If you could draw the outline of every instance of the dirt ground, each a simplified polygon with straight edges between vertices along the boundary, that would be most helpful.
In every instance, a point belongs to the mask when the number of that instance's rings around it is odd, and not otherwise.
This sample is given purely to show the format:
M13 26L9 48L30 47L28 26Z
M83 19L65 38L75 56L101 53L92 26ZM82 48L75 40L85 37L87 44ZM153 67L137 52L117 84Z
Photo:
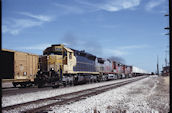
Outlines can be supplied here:
M6 88L13 87L12 82L6 82L2 83L2 88Z

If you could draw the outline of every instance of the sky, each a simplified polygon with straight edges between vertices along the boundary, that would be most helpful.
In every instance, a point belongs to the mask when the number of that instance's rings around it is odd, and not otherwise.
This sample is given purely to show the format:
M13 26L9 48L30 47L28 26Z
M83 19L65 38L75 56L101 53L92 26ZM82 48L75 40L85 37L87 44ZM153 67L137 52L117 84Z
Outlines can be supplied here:
M112 56L119 57L125 60L125 64L135 66L150 72L156 72L157 58L158 56L160 71L164 65L165 67L165 58L168 58L169 44L169 40L168 35L164 35L169 32L164 29L169 23L168 17L163 16L168 13L168 0L2 0L2 48L32 53L39 55L42 55L44 49L54 44L63 44L70 48L79 50L83 50L99 57L108 58Z

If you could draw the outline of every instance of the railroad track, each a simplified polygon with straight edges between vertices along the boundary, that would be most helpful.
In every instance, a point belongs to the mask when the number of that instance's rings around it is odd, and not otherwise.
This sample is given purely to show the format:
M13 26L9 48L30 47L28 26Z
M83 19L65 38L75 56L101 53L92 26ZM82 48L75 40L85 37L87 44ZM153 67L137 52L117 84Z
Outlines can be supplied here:
M27 113L41 113L49 111L51 106L59 105L70 104L70 103L78 101L86 98L92 96L105 92L118 87L131 83L135 81L137 81L141 79L146 78L144 75L143 77L139 77L131 80L128 80L111 84L97 87L84 90L70 93L60 95L48 98L42 99L37 100L24 103L8 106L2 108L2 111L5 112L12 112Z
M2 89L11 89L16 87L2 87Z
M35 92L44 91L52 89L51 87L38 88L36 87L30 87L26 88L12 88L2 89L2 96L7 96L18 95L27 93L31 93Z

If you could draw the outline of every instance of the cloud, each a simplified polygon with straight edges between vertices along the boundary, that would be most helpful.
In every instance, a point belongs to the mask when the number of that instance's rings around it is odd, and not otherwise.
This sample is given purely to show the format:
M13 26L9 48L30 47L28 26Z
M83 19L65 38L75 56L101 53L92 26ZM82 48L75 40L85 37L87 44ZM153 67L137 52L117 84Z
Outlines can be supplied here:
M46 48L51 46L51 44L47 43L43 43L45 44L39 44L30 46L18 47L15 49L22 50L42 50L46 49Z
M112 49L104 49L104 53L105 52L108 54L106 55L118 56L122 56L130 54L129 51L133 50L134 49L140 49L150 47L147 45L130 45L128 46L123 46Z
M6 25L2 25L2 32L4 33L9 32L9 30L7 26Z
M65 43L62 43L63 45L68 46L71 44L67 43L63 42Z
M148 45L147 45L131 45L127 46L122 46L117 49L121 50L134 49L144 48L149 47Z
M30 19L13 19L13 20L15 24L12 26L15 28L22 28L20 29L25 28L37 26L39 26L44 22L39 21L35 21Z
M74 13L79 14L83 13L85 10L82 8L78 6L74 5L70 5L64 4L54 3L54 5L58 8L62 10L62 11L58 13L69 14Z
M45 15L36 15L26 12L19 12L19 14L27 16L38 20L41 21L49 22L53 20L53 17Z
M14 29L10 28L6 25L2 25L2 33L9 33L13 35L15 35L19 33L20 31L20 29Z
M132 9L132 10L139 5L141 0L73 0L75 1L71 3L69 2L66 4L58 3L54 3L54 4L58 9L58 13L59 11L58 15L70 14L72 13L76 14L80 14L90 12L94 12L103 10L104 11L112 12L119 11L125 9Z
M13 35L16 35L20 33L23 29L32 27L37 26L39 26L43 24L43 22L39 21L37 21L29 19L11 19L10 23L9 21L10 24L8 24L2 25L2 32L5 33L9 33Z
M150 1L146 4L145 9L148 11L150 11L154 8L159 6L164 2L166 1L164 0L152 0Z
M100 8L107 11L113 12L121 10L126 9L132 8L138 6L140 4L140 0L110 0L110 1L106 3L103 5L99 6L99 8Z
M80 0L76 0L78 3L89 6L90 7L95 7L93 8L97 11L98 10L102 10L110 12L114 12L119 11L125 9L131 9L135 7L140 5L140 1L142 0L109 0L107 1L103 0L102 2L102 0L95 2L97 3L89 1L85 0L87 1Z
M129 54L127 53L129 52L119 50L117 49L107 49L103 50L106 51L107 55L116 56L121 56Z
M52 17L43 15L34 15L30 13L24 12L20 13L22 12L18 13L32 18L17 18L19 19L13 18L9 19L4 22L2 26L2 32L4 33L8 33L13 35L17 35L18 34L23 30L27 28L36 27L36 26L40 26L46 22L48 22L52 21Z

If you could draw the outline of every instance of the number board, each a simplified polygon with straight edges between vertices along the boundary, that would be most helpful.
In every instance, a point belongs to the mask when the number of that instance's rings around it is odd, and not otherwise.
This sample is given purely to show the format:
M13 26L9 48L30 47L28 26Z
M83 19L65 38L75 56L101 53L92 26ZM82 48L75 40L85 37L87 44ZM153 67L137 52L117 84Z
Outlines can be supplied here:
M55 51L62 51L62 48L55 48Z

